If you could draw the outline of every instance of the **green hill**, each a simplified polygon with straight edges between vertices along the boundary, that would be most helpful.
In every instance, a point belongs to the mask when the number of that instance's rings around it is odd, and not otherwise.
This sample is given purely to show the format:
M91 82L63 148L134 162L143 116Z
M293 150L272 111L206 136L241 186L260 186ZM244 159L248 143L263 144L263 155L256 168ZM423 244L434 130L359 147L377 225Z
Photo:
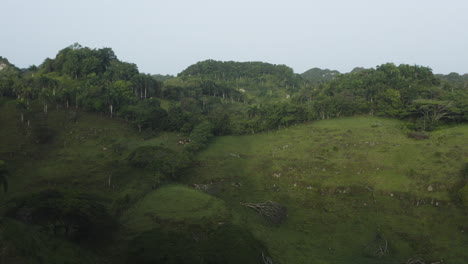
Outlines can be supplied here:
M176 77L141 74L135 64L120 61L110 48L94 49L75 44L58 51L56 56L28 69L19 69L0 57L0 188L0 262L11 263L253 263L466 263L468 238L468 167L467 144L468 97L466 77L457 74L435 75L429 67L388 63L369 69L358 69L344 75L329 70L311 69L306 77L296 74L287 66L260 62L202 61L190 66Z
M298 90L301 83L301 79L290 67L283 65L278 65L261 62L243 62L225 61L205 60L192 65L178 74L178 78L166 83L173 87L183 87L191 89L196 94L221 97L233 101L252 101L261 102L271 100L285 100Z
M269 133L247 136L229 136L217 138L197 159L199 164L190 174L187 183L206 184L210 186L207 192L223 200L230 207L237 222L251 230L270 250L276 263L336 263L404 263L409 259L423 258L428 263L439 261L462 264L468 257L464 245L468 244L466 205L461 204L459 198L464 195L462 170L467 160L468 125L460 126L433 132L428 140L417 140L408 138L399 121L379 118L357 117L315 122ZM246 202L257 203L270 200L283 204L289 209L286 222L278 226L271 225L251 209L239 205ZM385 253L379 250L385 247Z
M302 78L303 78L313 83L321 83L329 81L335 78L337 74L340 74L340 72L335 70L324 69L316 68L312 68L301 74Z
M191 146L180 142L186 140L187 136L167 132L155 133L147 131L140 133L123 121L74 109L54 109L45 114L37 102L32 101L25 121L21 122L14 100L0 100L0 160L4 161L7 169L8 191L0 194L0 213L4 216L0 220L0 244L6 248L1 259L7 263L116 263L146 263L168 258L177 261L185 257L197 263L205 259L219 263L255 263L267 249L247 231L231 222L229 210L222 201L185 186L159 187L175 181L184 174L184 170L191 164ZM244 241L243 248L238 248L242 254L232 255L229 250L233 244L218 242L230 238L234 244L240 240ZM151 248L157 255L142 255L138 253L143 248ZM200 245L194 242L192 232L200 238ZM192 145L202 135L192 135ZM167 246L154 248L155 241ZM185 254L177 253L183 247L188 250ZM172 243L178 243L179 247L172 247Z

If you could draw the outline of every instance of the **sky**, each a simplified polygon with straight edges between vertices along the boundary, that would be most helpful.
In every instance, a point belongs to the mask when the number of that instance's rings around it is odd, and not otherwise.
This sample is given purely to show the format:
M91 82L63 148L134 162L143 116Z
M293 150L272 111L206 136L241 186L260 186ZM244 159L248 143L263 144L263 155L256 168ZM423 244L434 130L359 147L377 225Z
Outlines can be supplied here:
M238 0L234 1L214 0L78 0L0 0L0 56L8 58L10 62L21 68L41 64L46 57L54 58L58 51L74 43L93 48L111 47L120 60L135 63L141 72L155 74L177 74L192 64L206 59L244 61L260 61L291 66L297 74L314 67L327 68L349 73L354 67L373 67L387 62L413 64L431 67L435 73L468 73L468 0L394 0L390 1L376 0L289 0L285 1L267 0Z

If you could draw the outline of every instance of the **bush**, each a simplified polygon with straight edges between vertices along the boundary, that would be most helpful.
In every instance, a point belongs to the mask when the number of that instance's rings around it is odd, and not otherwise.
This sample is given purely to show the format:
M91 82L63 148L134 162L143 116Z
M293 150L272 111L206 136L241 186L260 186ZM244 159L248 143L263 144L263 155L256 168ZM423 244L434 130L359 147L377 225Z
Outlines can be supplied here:
M27 195L10 201L8 206L7 215L20 221L27 223L40 225L46 227L54 234L62 234L72 238L79 239L101 238L102 235L116 227L116 223L109 215L106 207L100 201L98 197L83 193L71 192L63 192L55 190L45 190L40 192Z
M188 151L194 152L199 150L203 148L208 142L211 137L213 137L213 132L212 134L213 127L211 123L207 121L205 121L195 126L190 135L190 138L192 142L188 146Z
M144 146L138 148L131 152L127 158L128 161L131 166L141 168L149 168L163 174L167 176L175 177L175 174L180 170L187 167L191 162L191 154L185 151L179 152L166 148L154 146Z

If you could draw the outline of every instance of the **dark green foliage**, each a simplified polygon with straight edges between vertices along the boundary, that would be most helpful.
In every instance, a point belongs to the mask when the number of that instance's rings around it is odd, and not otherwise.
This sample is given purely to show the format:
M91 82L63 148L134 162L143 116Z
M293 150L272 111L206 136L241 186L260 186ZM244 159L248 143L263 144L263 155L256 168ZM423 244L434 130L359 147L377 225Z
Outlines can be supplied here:
M199 150L206 146L209 140L213 135L213 127L211 123L207 121L205 121L195 126L190 134L191 143L189 143L187 147L186 147L188 151L194 152Z
M277 75L287 77L293 77L294 74L291 68L284 65L276 65L260 62L239 62L229 61L225 62L212 60L206 60L190 66L179 74L179 76L185 76L208 75L217 78L229 79L248 78L253 78L265 75Z
M188 264L203 263L207 264L224 263L228 264L247 263L261 263L262 259L262 251L265 255L267 251L261 243L252 236L248 231L231 224L227 224L207 230L199 227L193 227L180 225L176 225L172 227L167 226L163 229L155 229L141 234L132 240L129 245L129 255L127 263L144 264L156 263L167 264L183 263Z
M131 152L127 158L128 161L131 166L143 168L144 167L153 166L157 159L165 156L172 152L171 150L164 148L158 147L144 146L138 148Z
M181 152L177 152L173 150L167 148L154 146L144 146L138 148L131 152L127 158L127 160L131 166L138 168L148 168L150 169L171 177L175 177L176 173L181 170L187 167L191 162L191 155L188 153L183 151Z
M334 79L341 72L339 72L335 70L324 69L316 68L312 68L301 74L301 78L302 77L312 83L323 83Z
M2 249L2 253L0 259L0 263L10 264L35 263L64 264L76 264L87 263L92 264L103 263L89 251L80 247L74 243L64 240L59 237L41 232L40 228L22 223L6 217L0 219L0 244Z
M115 221L108 213L100 198L95 196L83 193L70 191L46 190L40 192L26 195L14 199L9 202L7 215L23 222L39 225L49 229L52 234L61 234L76 239L98 239L112 230L116 227Z
M38 100L43 104L44 112L55 107L76 108L122 117L132 122L137 130L178 131L188 134L199 123L208 120L213 124L213 134L218 135L254 133L276 129L307 121L365 114L405 119L414 123L413 130L432 131L445 122L460 122L468 120L468 109L467 76L454 73L435 76L431 69L423 66L387 63L368 69L360 68L347 74L340 74L336 71L314 68L300 75L296 74L288 66L257 62L242 62L205 60L190 66L175 77L141 74L135 64L119 61L111 48L93 49L75 44L61 50L54 59L47 59L37 67L31 67L22 71L13 66L4 58L0 59L3 68L0 72L0 96L16 97L21 101ZM23 104L18 104L18 113L23 115L27 112Z
M123 116L132 121L141 133L141 129L149 128L153 130L164 130L168 129L169 124L168 119L168 114L165 110L160 107L160 103L156 98L151 98L133 105L129 105L123 108L121 112Z

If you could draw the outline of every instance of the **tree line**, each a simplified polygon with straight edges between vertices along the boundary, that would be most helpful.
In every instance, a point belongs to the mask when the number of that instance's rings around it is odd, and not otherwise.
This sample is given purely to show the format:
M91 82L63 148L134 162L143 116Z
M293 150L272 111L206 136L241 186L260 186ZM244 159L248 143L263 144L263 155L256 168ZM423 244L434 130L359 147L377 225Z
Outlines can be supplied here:
M202 61L190 66L175 77L140 73L135 64L120 61L111 48L93 49L74 44L59 51L54 59L47 58L41 65L19 70L5 58L0 58L0 96L17 99L17 108L21 115L21 122L25 121L31 101L40 102L45 115L52 107L71 108L108 114L110 118L119 117L132 123L140 131L145 129L183 132L189 134L199 123L208 122L214 135L257 133L308 121L356 115L372 115L398 118L410 121L411 128L417 130L430 130L445 122L464 122L468 120L468 76L454 73L447 75L435 75L430 68L416 65L396 65L389 63L369 69L361 68L346 74L325 70L313 69L302 75L296 74L288 66L257 62L223 62L211 60ZM326 75L319 81L320 75Z

